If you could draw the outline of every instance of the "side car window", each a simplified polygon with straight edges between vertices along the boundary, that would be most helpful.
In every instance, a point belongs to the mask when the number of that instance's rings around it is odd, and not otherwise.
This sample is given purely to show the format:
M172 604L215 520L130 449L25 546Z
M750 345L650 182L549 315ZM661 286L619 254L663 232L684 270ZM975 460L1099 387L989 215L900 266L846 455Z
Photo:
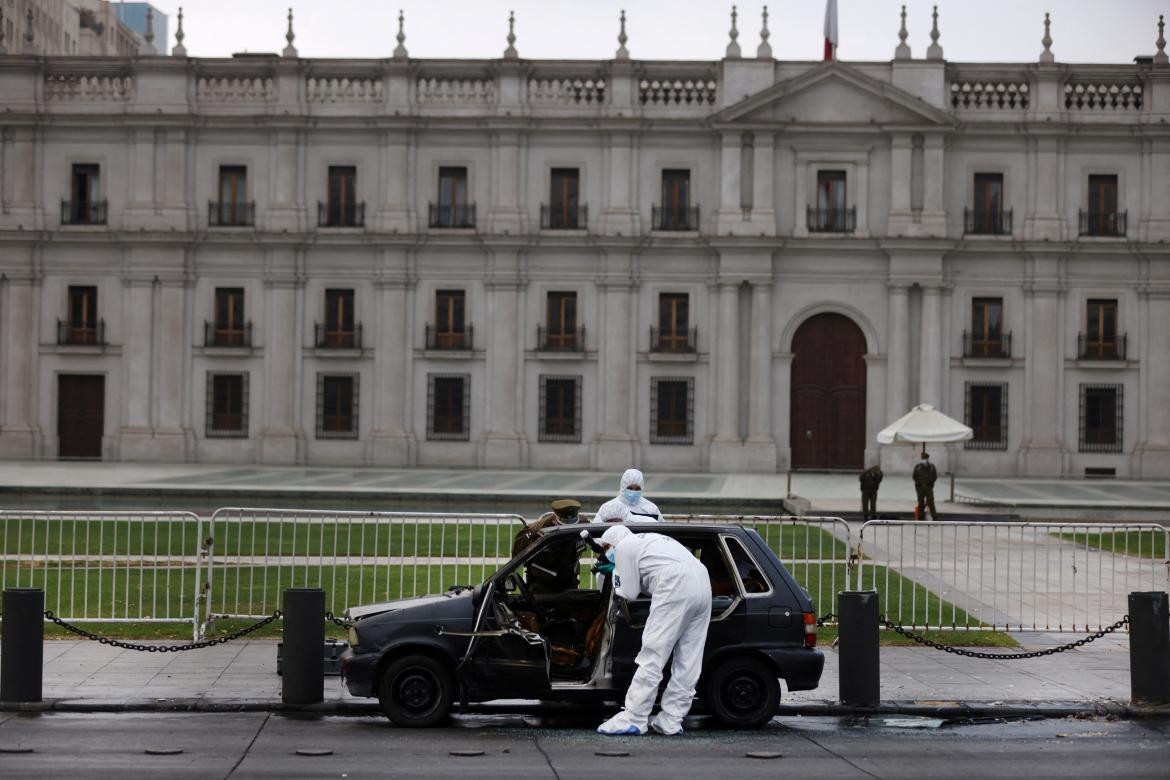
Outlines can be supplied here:
M712 536L705 537L682 537L675 539L688 548L703 563L709 574L713 596L733 596L737 595L736 585L716 537Z
M756 594L767 593L772 589L767 577L760 569L755 561L739 540L733 537L724 537L724 539L746 594Z

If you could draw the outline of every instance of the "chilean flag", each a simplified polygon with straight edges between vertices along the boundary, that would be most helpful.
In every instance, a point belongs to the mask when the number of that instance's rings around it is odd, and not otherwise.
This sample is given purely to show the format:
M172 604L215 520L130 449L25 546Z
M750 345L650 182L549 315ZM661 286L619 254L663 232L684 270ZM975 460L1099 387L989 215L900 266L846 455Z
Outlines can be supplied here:
M838 43L838 33L837 0L827 0L824 23L824 61L829 61L835 59L835 53Z

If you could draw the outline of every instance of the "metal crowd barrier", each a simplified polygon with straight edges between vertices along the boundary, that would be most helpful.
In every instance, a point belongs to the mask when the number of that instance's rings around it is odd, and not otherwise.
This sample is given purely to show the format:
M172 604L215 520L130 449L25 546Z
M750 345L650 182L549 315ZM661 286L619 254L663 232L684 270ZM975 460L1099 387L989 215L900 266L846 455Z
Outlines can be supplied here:
M347 606L439 593L453 584L476 584L510 558L513 537L525 521L519 515L332 511L237 507L216 509L208 525L209 548L202 589L207 596L201 622L204 632L213 615L252 619L271 613L285 588L323 588L329 593L328 611L341 615Z
M857 590L878 590L887 620L912 629L1087 632L1100 630L1126 613L1128 592L1170 590L1170 529L1154 524L1116 524L993 522L923 522L874 520L863 524L858 534Z
M45 592L45 607L66 620L91 622L198 622L199 547L203 523L196 514L185 512L60 511L0 510L0 588L39 588Z

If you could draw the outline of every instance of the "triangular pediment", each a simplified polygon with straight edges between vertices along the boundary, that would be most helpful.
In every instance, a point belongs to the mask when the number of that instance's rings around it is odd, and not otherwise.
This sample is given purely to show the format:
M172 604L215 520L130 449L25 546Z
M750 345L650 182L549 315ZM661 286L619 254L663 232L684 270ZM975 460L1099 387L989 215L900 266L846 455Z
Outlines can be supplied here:
M832 61L816 67L801 75L776 84L724 109L712 117L712 122L719 124L756 124L863 125L889 127L920 127L924 125L948 125L952 123L950 115L902 89L874 78L838 61Z

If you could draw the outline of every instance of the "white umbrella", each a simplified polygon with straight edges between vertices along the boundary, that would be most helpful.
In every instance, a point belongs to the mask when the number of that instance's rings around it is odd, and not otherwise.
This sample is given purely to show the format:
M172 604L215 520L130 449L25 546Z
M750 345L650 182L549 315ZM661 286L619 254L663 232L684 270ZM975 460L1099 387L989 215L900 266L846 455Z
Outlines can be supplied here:
M937 410L931 404L919 404L909 412L878 433L876 438L879 443L886 444L901 442L923 443L923 452L927 443L957 442L973 438L973 432L971 428Z

